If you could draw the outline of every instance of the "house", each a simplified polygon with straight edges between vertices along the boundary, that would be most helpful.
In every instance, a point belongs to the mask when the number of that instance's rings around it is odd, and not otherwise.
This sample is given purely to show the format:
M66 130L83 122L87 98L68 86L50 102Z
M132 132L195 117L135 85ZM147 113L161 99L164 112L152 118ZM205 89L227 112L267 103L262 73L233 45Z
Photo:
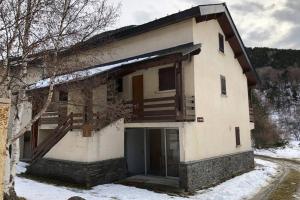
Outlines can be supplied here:
M87 59L86 54L101 58L102 62L55 77L56 86L52 103L48 110L32 128L31 143L33 150L31 167L27 171L31 174L55 178L89 186L111 182L136 175L163 177L177 181L180 187L190 191L210 186L253 169L254 163L250 132L254 128L249 91L257 84L256 73L250 62L239 34L225 4L199 5L198 6L137 26L131 26L95 36L81 45L83 54L78 59ZM32 96L33 113L39 112L34 99L46 95L50 79L44 79L33 84L28 91ZM65 62L73 63L74 57L66 53Z

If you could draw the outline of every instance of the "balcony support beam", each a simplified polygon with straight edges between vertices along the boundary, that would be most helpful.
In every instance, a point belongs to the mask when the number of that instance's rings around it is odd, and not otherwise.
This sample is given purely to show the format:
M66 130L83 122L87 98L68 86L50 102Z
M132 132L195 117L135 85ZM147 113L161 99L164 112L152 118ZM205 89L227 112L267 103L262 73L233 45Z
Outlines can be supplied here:
M184 114L184 110L183 93L184 95L183 88L183 76L182 62L180 61L175 64L175 81L176 99L176 108L175 106L176 112L176 119L177 121L181 121L184 119L183 112Z

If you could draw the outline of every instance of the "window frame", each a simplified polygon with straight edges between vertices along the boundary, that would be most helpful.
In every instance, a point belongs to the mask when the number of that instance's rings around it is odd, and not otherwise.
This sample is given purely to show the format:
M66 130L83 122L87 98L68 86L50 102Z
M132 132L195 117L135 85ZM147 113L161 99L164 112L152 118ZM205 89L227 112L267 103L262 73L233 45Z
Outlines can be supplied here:
M241 146L240 131L240 127L235 127L235 139L237 148L239 146Z
M166 67L158 69L158 91L162 92L165 91L171 91L176 89L176 70L175 66L170 66ZM165 82L166 77L165 79L165 77L161 77L162 73L167 73L163 71L167 71L168 70L172 70L172 72L174 72L173 76L174 77L170 78L172 76L168 76L169 79L173 81L173 83L168 82L168 84L170 84L171 85L166 85Z
M221 95L226 96L227 96L227 90L226 77L222 75L220 75L221 90Z
M225 46L224 35L220 33L218 34L219 44L219 51L223 53L225 52Z

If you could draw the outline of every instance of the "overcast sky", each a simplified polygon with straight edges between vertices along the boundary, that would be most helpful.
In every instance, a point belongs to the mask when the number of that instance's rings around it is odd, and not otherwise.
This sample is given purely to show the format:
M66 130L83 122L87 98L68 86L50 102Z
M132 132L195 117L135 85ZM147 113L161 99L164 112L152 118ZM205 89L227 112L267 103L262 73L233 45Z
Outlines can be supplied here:
M300 49L300 0L225 0L221 1L217 0L111 0L115 2L121 2L121 16L119 21L117 27L135 24L135 25L140 24L177 12L199 4L213 3L226 2L228 7L246 46L261 46L281 48L285 48Z

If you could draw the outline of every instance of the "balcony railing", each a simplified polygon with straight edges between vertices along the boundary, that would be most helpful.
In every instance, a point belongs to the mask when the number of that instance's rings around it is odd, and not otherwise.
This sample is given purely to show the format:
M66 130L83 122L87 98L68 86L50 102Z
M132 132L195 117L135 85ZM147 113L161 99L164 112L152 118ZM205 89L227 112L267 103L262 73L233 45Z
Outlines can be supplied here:
M250 122L254 122L254 112L253 107L251 107L249 108Z
M195 121L195 102L193 96L186 97L188 96L183 97L181 103L177 102L176 96L170 96L168 97L164 97L143 99L142 105L138 105L131 102L132 101L125 103L132 111L125 117L125 122L131 123L144 122L165 122L188 121ZM82 129L85 124L89 124L93 130L99 130L105 126L110 122L107 117L107 113L73 113L73 119L72 130ZM62 112L58 109L62 107L61 105L51 105L51 108L47 112L43 114L40 120L40 125L50 125L43 128L50 129L54 129L56 125L60 125L61 122L64 121L67 115L67 111ZM63 107L67 107L64 104Z
M74 130L78 129L82 129L83 125L87 123L89 123L91 126L93 130L98 130L102 128L102 127L106 125L106 121L103 118L99 113L92 113L92 119L87 121L86 116L84 113L72 113L73 120L71 129ZM61 116L60 116L57 111L50 111L52 112L47 112L43 114L40 120L40 125L59 125L61 121L62 121L66 118ZM54 127L55 126L51 127L54 128Z
M179 108L179 104L176 99L176 96L171 96L167 97L152 98L144 99L142 105L139 105L132 102L127 103L132 104L133 110L132 118L127 122L159 122L164 121L168 122L181 121L195 121L195 108L194 97L184 97L181 108Z

